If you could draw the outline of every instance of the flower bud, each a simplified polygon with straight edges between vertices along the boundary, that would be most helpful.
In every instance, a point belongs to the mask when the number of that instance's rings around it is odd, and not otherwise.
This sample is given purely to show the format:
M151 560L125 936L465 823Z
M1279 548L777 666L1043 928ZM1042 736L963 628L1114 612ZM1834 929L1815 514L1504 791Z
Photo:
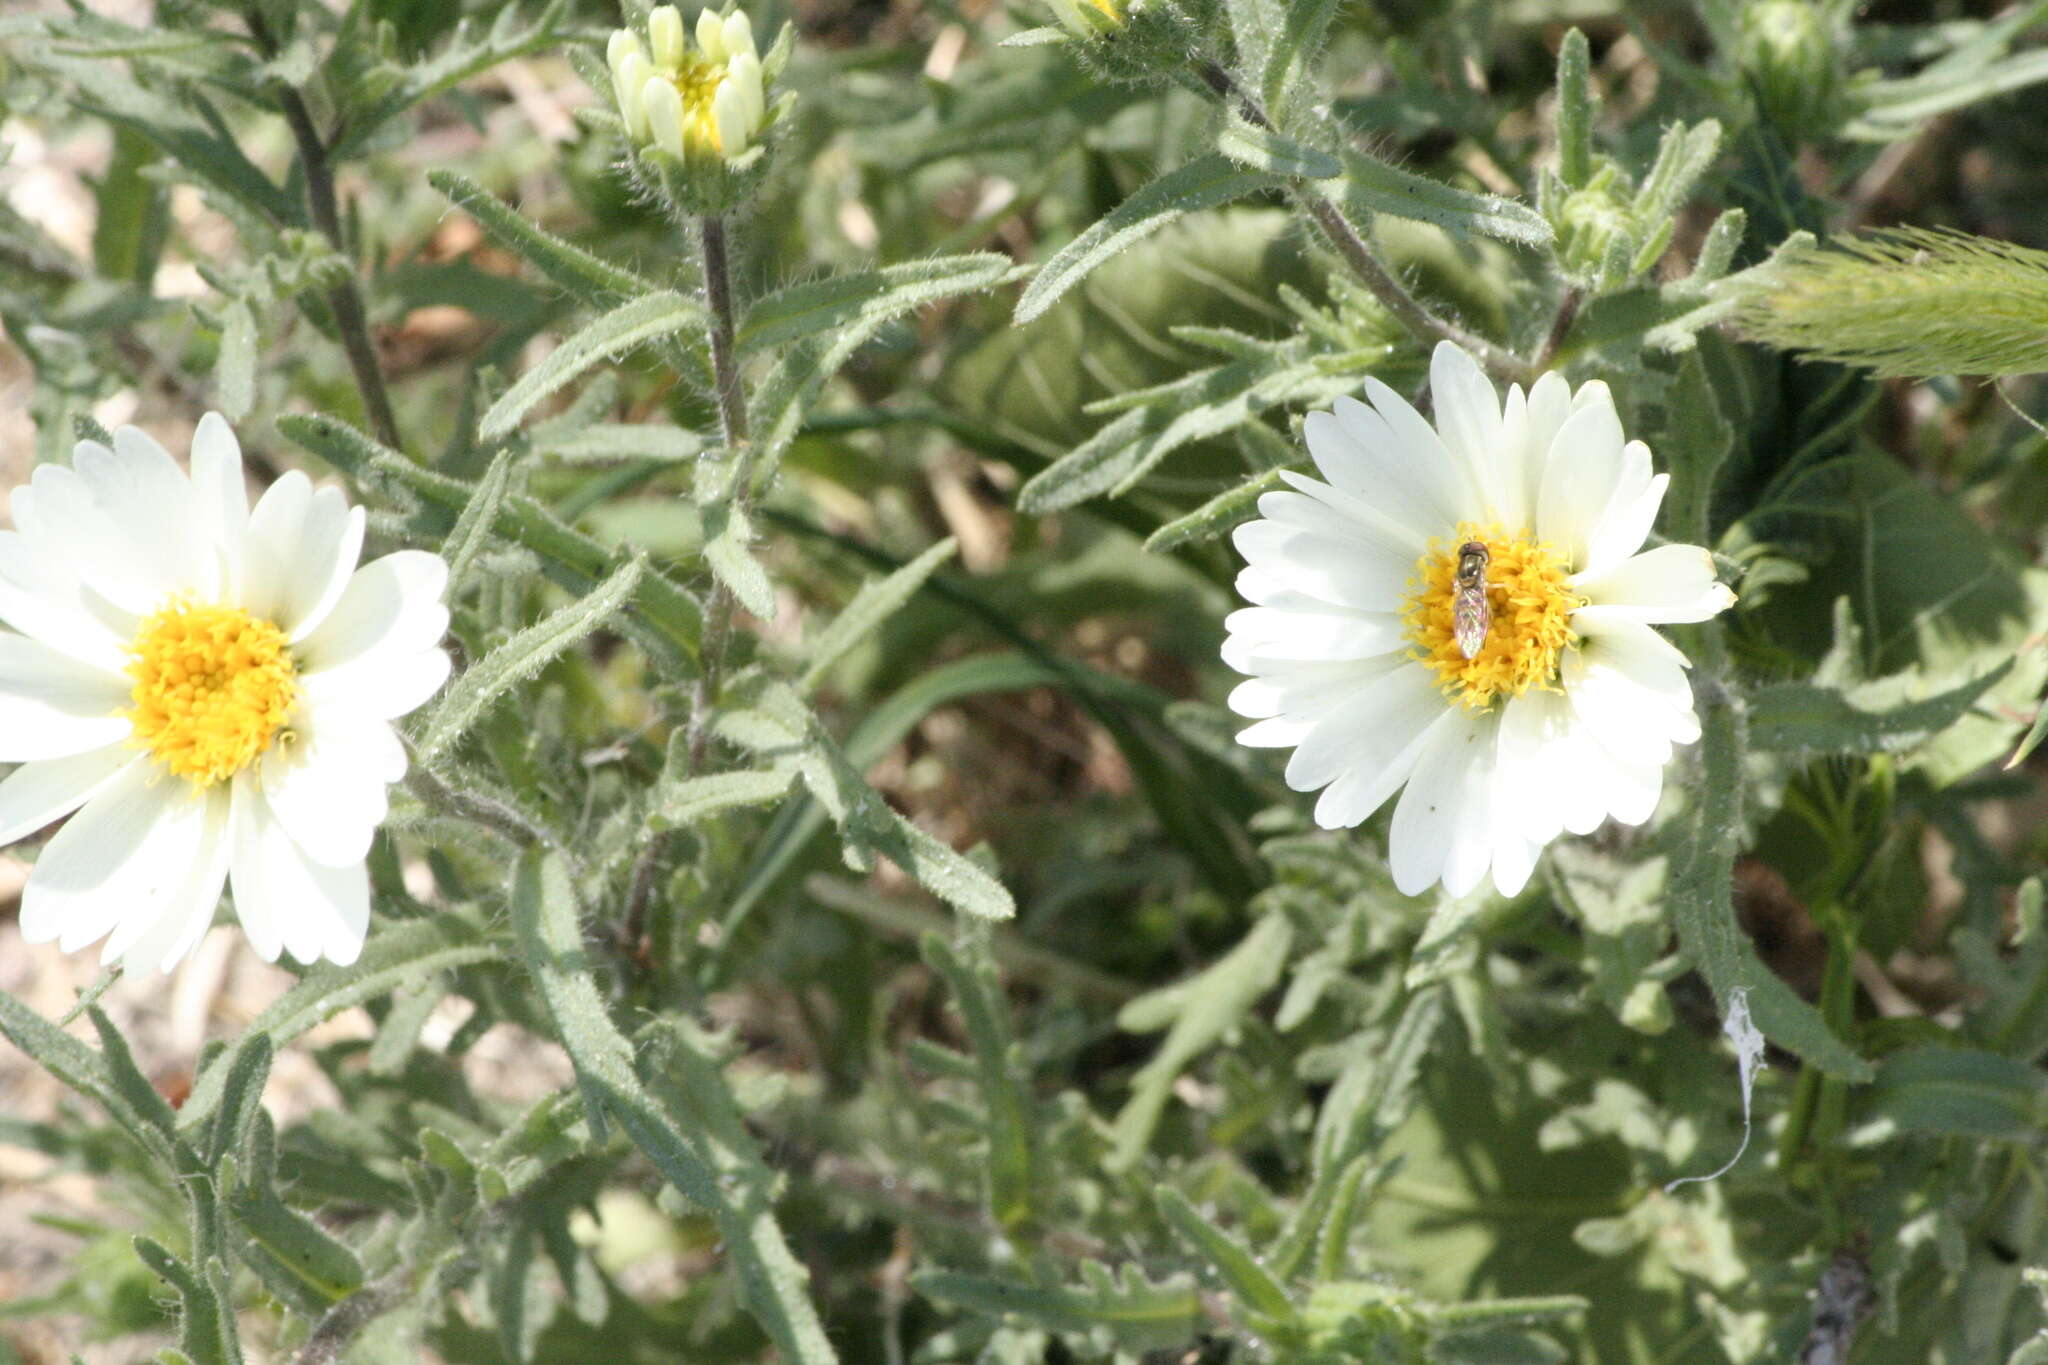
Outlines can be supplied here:
M714 10L708 8L700 12L695 28L698 45L707 59L714 62L723 60L726 55L724 41L724 19Z
M1739 21L1738 59L1757 100L1760 114L1796 142L1827 134L1837 116L1842 74L1833 22L1820 5L1803 0L1756 0L1743 8Z
M678 11L672 4L656 7L649 15L648 24L649 41L655 64L665 72L674 73L681 69L685 52L684 28Z
M758 55L749 17L744 10L737 10L725 19L722 26L722 41L729 58L743 54Z
M737 88L747 125L750 131L760 127L766 115L765 94L759 58L750 51L742 51L728 62L727 85Z
M652 65L636 45L614 66L613 73L616 99L629 137L636 142L645 142L649 136L649 124L643 92L650 79L654 79Z
M761 175L763 137L776 113L770 102L769 79L746 12L701 11L689 29L674 5L661 5L650 12L645 35L622 29L612 35L606 50L619 111L629 140L642 154L628 161L626 171L642 189L667 203L681 217L725 212L752 192Z
M748 145L749 123L745 108L745 100L734 81L728 80L720 85L713 98L712 109L720 155L729 161L744 155Z
M685 159L686 153L683 127L684 109L681 97L673 83L658 73L646 80L642 96L646 119L654 144L678 160Z
M1611 165L1600 172L1584 187L1571 193L1557 210L1558 258L1567 275L1585 281L1597 275L1615 239L1631 230L1630 205Z

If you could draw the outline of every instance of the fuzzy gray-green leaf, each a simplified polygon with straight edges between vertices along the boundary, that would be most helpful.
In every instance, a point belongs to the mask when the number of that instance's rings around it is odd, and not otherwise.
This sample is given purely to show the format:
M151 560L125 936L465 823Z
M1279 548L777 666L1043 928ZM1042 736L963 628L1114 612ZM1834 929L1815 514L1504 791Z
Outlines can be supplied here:
M805 693L816 687L833 664L873 632L908 601L938 567L952 557L957 549L957 541L950 537L940 541L882 579L864 582L852 601L825 627L811 644L808 663L797 686Z
M470 177L439 168L426 173L429 184L476 219L493 241L525 259L549 278L591 304L609 306L651 294L658 288L653 282L543 230Z
M1155 1191L1154 1200L1162 1216L1198 1254L1203 1255L1247 1305L1276 1322L1287 1323L1295 1318L1295 1308L1284 1287L1245 1246L1206 1218L1178 1191L1164 1185Z
M1250 169L1277 176L1323 180L1332 179L1343 172L1336 158L1318 149L1246 123L1242 119L1232 118L1218 138L1217 149L1233 161Z
M806 1292L807 1272L789 1250L758 1181L748 1180L747 1203L735 1203L701 1141L736 1140L731 1115L706 1115L723 1121L708 1125L696 1136L651 1096L635 1070L635 1049L610 1020L593 978L574 888L559 856L530 848L517 863L511 900L513 924L529 967L590 1102L611 1114L651 1162L680 1192L714 1216L724 1240L725 1256L735 1264L745 1304L789 1365L832 1365L837 1359ZM715 1074L695 1078L698 1085L719 1086Z
M1186 544L1203 542L1227 535L1237 527L1258 517L1258 500L1263 494L1288 488L1280 470L1268 470L1244 483L1220 493L1198 508L1161 526L1148 537L1144 545L1148 551L1161 552Z
M1070 242L1042 265L1019 299L1015 315L1019 324L1031 321L1094 270L1121 251L1185 214L1228 203L1285 183L1269 173L1245 169L1219 153L1203 155L1145 185Z
M450 602L457 598L479 553L488 542L495 527L509 485L511 460L510 452L501 451L493 459L443 545L442 556L448 564L448 583L445 595Z
M1322 192L1364 217L1379 213L1431 223L1454 234L1487 236L1523 246L1540 247L1550 243L1553 230L1540 214L1518 202L1493 195L1463 190L1397 168L1354 148L1343 153L1345 179L1322 188Z
M705 312L700 302L669 290L637 298L599 317L563 341L552 353L522 376L484 415L478 431L483 440L494 440L512 430L533 407L595 365L619 359L638 346L687 331L699 331L705 326Z
M605 623L631 596L644 570L640 559L631 560L589 594L562 607L523 630L462 672L446 690L423 726L419 747L421 761L431 762L458 740L495 701Z
M651 822L657 828L670 828L687 825L728 810L776 802L786 795L796 776L793 770L740 770L708 774L679 781L661 789Z
M234 298L225 307L215 373L216 394L223 414L233 422L248 414L254 403L256 356L258 337L255 316L246 299Z
M1972 711L1978 700L2009 673L2013 664L2009 659L1982 676L1931 697L1874 711L1856 704L1856 695L1869 687L1842 690L1808 683L1777 683L1758 688L1750 698L1750 735L1753 746L1766 751L1868 753L1901 750L1945 729Z

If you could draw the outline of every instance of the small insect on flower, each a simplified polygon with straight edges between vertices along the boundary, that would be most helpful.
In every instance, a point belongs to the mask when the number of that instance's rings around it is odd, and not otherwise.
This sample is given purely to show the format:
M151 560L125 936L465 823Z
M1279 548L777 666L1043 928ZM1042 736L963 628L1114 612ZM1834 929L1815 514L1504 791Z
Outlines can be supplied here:
M1485 543L1476 540L1464 542L1459 548L1455 582L1454 609L1454 635L1463 657L1468 660L1475 658L1483 648L1491 622L1486 571L1490 556Z

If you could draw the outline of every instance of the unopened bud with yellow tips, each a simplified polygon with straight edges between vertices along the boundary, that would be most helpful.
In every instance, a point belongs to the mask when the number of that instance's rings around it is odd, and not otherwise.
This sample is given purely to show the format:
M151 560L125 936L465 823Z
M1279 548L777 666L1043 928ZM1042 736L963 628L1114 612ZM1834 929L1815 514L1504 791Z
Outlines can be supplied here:
M612 34L608 54L614 92L628 136L639 146L654 146L686 165L711 162L737 163L756 145L769 117L764 66L755 46L750 22L742 10L727 15L706 9L696 20L694 50L677 7L663 4L649 14L644 49L637 33L623 29Z

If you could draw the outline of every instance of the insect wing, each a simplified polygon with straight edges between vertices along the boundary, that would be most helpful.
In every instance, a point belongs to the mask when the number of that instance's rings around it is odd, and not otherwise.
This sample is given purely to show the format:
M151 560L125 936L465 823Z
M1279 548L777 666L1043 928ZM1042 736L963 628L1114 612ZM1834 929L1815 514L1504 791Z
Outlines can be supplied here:
M1456 589L1453 606L1454 635L1461 653L1468 659L1474 658L1482 649L1491 624L1491 613L1484 580L1475 583L1461 582Z
M1491 622L1491 615L1486 578L1489 554L1484 542L1470 541L1460 547L1455 579L1453 606L1454 635L1463 656L1468 660L1476 657L1483 647Z

